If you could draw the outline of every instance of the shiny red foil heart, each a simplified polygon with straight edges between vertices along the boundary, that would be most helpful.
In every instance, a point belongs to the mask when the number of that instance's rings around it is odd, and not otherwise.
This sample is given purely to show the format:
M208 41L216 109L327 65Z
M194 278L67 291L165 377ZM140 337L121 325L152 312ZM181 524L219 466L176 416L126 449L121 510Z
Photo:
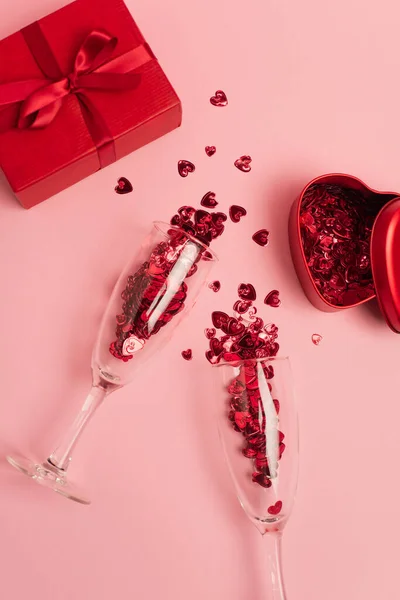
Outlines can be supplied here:
M192 360L192 350L190 349L188 349L183 351L182 350L181 354L184 359L188 361L191 360Z
M278 307L281 305L281 301L279 297L279 291L277 290L273 290L264 298L264 303L272 307Z
M228 102L227 96L226 96L225 92L221 90L217 90L214 95L210 98L210 103L214 106L219 107L223 107L227 106Z
M121 194L125 194L130 193L133 191L133 187L131 183L128 179L124 177L120 177L118 180L117 185L114 189L115 189L116 193Z
M214 281L209 283L209 288L216 293L221 289L221 285L220 281L216 280Z
M206 146L205 149L205 151L208 157L209 157L213 156L216 152L216 147L214 146Z
M253 285L249 283L245 284L246 283L241 283L238 288L238 295L240 299L245 301L249 301L251 302L256 300L256 291Z
M234 166L238 169L243 172L250 172L251 170L251 166L252 158L248 155L243 155L234 162Z
M258 245L263 246L267 246L269 242L269 234L268 230L264 229L262 229L253 234L252 238Z
M189 173L191 173L195 171L195 165L191 162L187 160L179 160L178 163L178 171L180 176L183 177L187 177Z
M268 508L268 513L272 515L277 515L281 512L283 505L282 501L277 501L276 503Z
M238 223L243 216L246 216L247 212L244 208L238 205L232 205L229 209L229 215L233 223Z
M215 193L210 191L205 194L202 198L200 204L205 207L211 209L215 208L218 204Z

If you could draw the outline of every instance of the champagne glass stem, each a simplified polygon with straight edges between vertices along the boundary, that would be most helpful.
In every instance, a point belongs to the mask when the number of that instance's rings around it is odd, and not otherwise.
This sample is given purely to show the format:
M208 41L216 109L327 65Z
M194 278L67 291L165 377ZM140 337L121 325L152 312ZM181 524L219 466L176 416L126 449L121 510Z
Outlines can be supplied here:
M61 439L47 460L48 463L61 471L66 471L71 460L72 453L85 428L95 412L102 402L110 390L106 386L98 385L93 385L80 411L69 429Z
M281 564L281 549L282 533L279 532L275 533L267 532L264 536L264 543L266 546L267 564L269 583L269 591L268 600L286 600L286 595L283 580Z

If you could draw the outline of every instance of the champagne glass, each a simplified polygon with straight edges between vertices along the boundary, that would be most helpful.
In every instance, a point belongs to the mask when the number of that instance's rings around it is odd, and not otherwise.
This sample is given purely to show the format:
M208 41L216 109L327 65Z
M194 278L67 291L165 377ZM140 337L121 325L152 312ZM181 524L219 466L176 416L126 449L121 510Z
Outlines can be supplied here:
M92 388L74 422L46 460L40 461L20 456L7 456L8 463L37 482L72 500L86 505L91 502L67 477L67 472L75 446L94 413L108 395L129 383L136 372L152 354L166 343L183 316L190 310L207 278L210 270L217 259L206 244L182 229L163 223L155 222L151 232L142 244L137 254L126 266L116 284L101 322L92 357Z
M286 600L281 564L281 546L282 532L291 512L297 484L298 458L298 427L289 362L287 358L262 358L230 363L222 361L213 367L217 372L218 426L227 464L235 486L238 499L250 520L265 539L269 577L269 600Z

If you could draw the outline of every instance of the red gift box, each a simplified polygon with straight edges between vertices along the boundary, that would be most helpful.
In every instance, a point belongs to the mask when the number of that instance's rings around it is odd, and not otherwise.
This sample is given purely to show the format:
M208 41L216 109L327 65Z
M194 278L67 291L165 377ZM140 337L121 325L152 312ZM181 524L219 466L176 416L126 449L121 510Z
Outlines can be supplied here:
M182 111L179 99L122 0L76 0L70 4L0 41L0 165L19 201L25 208L29 208L88 176L103 167L172 130L181 124Z

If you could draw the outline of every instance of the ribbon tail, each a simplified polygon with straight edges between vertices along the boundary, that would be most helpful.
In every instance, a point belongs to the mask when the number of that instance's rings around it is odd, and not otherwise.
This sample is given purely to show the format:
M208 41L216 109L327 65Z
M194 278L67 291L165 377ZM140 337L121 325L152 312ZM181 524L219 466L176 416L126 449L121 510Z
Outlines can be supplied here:
M86 95L79 91L76 95L81 107L83 117L98 152L100 167L101 169L111 164L116 161L116 157L114 141L113 137L103 117L91 100Z

